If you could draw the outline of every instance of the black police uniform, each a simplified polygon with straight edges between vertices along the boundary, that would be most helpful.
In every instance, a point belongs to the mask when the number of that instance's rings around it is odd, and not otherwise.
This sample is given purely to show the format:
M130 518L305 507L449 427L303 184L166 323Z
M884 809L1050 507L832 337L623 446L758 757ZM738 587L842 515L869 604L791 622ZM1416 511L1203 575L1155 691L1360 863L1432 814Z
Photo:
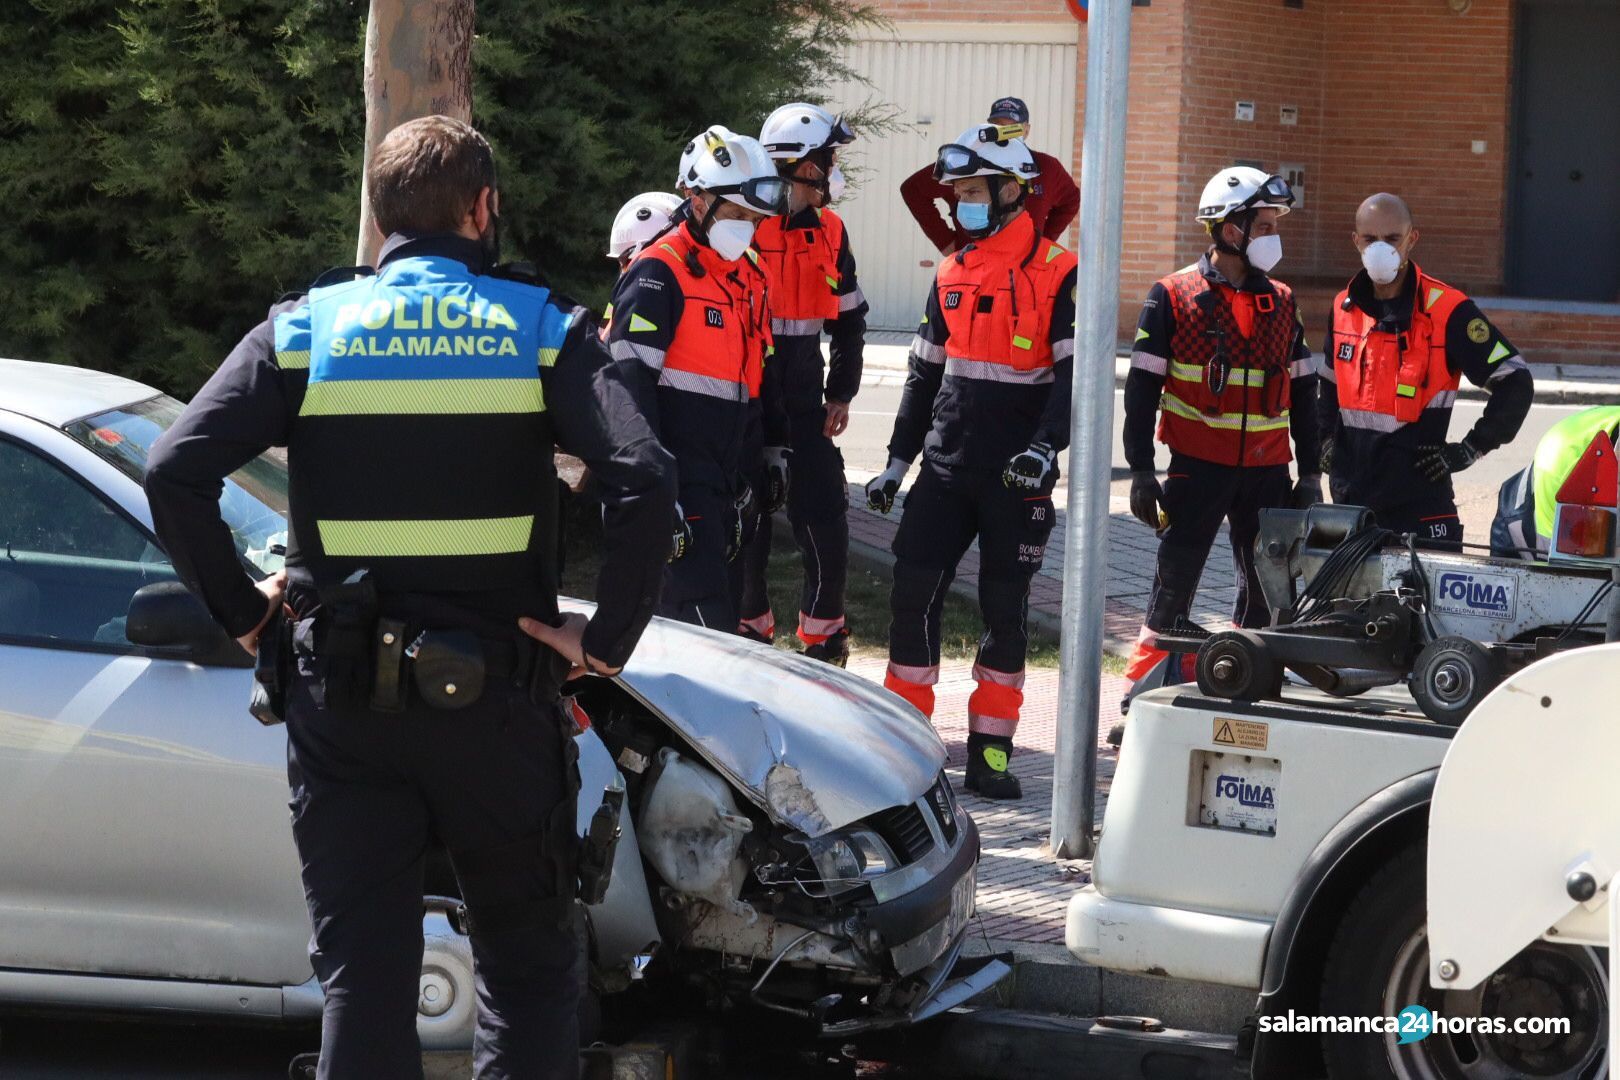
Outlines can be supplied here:
M516 631L519 616L557 621L554 441L587 462L601 490L607 540L596 611L584 636L585 651L611 667L625 662L656 605L674 500L672 465L602 347L586 312L534 285L486 274L480 244L455 236L392 237L382 250L378 276L332 285L272 308L270 318L247 335L152 451L146 483L157 533L178 572L234 637L257 626L267 603L242 570L217 507L222 478L270 446L287 446L290 480L287 567L293 673L286 697L292 818L314 930L310 957L326 993L320 1077L421 1077L414 1027L421 955L424 862L434 838L448 848L470 919L480 1009L473 1057L479 1078L576 1077L581 960L573 921L575 753L555 655Z

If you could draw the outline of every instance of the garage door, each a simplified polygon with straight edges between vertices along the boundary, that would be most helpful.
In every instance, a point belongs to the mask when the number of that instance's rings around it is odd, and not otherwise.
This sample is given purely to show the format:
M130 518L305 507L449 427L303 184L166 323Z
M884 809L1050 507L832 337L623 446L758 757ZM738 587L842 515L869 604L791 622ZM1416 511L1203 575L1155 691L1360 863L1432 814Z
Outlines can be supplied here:
M1007 94L1025 99L1032 111L1032 146L1067 162L1072 160L1075 131L1078 23L1002 28L899 23L895 35L852 44L849 65L871 83L830 87L829 95L835 107L853 109L868 100L893 105L904 128L878 138L863 137L841 157L852 186L837 208L848 223L865 293L872 307L869 323L873 328L915 330L938 256L907 211L897 189L906 176L933 160L938 146L955 139L967 126L983 120L991 102ZM960 40L968 34L985 40Z

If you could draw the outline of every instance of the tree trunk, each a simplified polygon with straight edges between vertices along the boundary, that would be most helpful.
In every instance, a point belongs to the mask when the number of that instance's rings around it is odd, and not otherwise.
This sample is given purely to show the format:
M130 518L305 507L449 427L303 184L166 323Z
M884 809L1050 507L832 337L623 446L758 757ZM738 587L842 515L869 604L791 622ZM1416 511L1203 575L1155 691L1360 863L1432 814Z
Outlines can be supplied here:
M387 133L405 121L428 115L444 115L471 122L471 48L474 24L475 0L370 0L365 51L364 91L366 112L365 160L368 164L377 145ZM357 264L372 266L383 239L373 221L367 190L363 179Z

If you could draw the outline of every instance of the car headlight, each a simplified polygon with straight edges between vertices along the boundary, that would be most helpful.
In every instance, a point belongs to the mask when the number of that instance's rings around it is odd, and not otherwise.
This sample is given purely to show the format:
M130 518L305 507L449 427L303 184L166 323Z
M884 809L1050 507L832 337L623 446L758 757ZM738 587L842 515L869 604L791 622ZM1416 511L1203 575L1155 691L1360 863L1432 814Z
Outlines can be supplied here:
M805 844L823 883L831 894L847 891L897 867L899 863L891 848L877 833L865 827L854 827L817 838L806 840Z

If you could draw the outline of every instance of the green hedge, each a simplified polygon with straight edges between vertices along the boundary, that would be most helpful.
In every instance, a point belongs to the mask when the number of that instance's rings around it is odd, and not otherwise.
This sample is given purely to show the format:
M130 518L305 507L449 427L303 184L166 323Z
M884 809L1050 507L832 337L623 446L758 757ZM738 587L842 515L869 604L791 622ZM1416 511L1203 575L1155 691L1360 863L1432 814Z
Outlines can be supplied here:
M300 289L323 268L353 261L365 116L361 91L364 0L5 0L0 15L0 354L111 370L189 395L281 292ZM768 109L843 74L836 61L851 31L874 16L855 0L479 0L475 49L474 121L495 143L502 180L504 255L536 261L560 289L599 307L610 288L614 267L602 254L613 212L630 194L671 185L680 144L708 122L754 133Z

